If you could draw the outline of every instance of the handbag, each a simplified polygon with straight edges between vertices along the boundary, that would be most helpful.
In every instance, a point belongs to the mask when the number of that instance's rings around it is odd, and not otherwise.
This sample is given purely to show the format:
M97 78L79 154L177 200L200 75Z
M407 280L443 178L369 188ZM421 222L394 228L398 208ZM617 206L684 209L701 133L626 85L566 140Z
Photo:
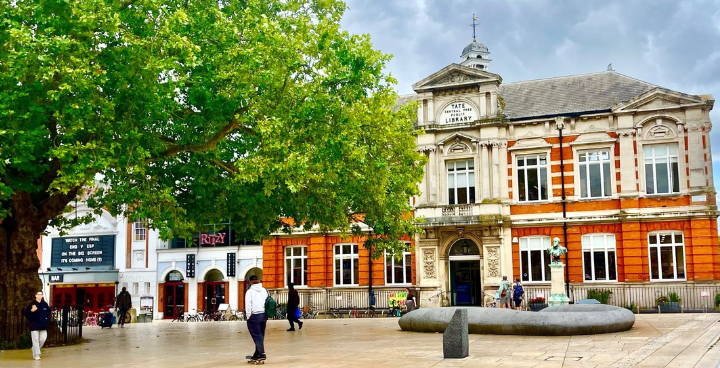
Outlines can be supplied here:
M296 319L300 319L301 317L301 312L299 308L296 308L295 311L294 315Z

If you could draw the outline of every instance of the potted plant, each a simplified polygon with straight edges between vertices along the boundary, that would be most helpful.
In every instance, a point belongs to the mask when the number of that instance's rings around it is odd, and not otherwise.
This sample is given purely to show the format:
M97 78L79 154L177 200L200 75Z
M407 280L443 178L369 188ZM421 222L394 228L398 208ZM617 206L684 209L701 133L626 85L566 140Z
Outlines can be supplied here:
M529 302L529 306L531 311L538 311L548 307L548 305L544 297L534 297L536 298L531 298Z
M667 295L668 296L662 295L656 299L656 300L660 313L678 313L681 311L680 306L681 298L674 292L672 292Z

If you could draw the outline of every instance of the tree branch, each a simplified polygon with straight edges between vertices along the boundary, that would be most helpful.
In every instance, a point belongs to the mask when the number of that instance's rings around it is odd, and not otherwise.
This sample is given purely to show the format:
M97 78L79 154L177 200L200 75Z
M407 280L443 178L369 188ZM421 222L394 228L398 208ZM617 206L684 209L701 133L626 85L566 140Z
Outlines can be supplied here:
M237 173L237 170L230 164L232 163L227 163L220 160L214 159L210 159L209 162L214 165L229 173L233 174Z
M248 107L244 107L237 110L233 115L232 119L223 127L212 136L207 142L200 144L172 144L172 139L165 137L161 137L160 139L169 143L171 143L167 149L158 156L147 160L147 162L152 162L164 158L170 158L175 156L179 153L186 152L202 152L209 151L215 148L219 142L223 140L226 136L236 130L240 130L251 134L255 134L254 130L248 127L239 124L238 116L248 111Z

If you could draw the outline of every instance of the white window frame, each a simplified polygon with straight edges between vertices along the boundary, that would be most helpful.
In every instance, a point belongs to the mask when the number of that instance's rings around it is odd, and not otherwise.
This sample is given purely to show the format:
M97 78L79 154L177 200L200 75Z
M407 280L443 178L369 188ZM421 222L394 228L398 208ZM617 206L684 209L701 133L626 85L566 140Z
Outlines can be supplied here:
M454 189L454 193L455 203L450 203L450 197L448 192L448 205L465 204L472 204L477 202L478 189L476 185L476 174L474 157L469 159L451 160L446 161L446 186L449 193L450 188L450 177L453 176L453 183L455 183L452 189ZM465 174L466 178L466 194L465 203L459 203L458 197L457 174ZM457 163L465 161L465 169L460 169L464 171L459 172L457 168ZM471 196L470 191L471 185L474 190L474 195L475 199L471 201ZM472 169L470 169L469 164L473 165ZM450 170L451 166L453 169L452 173ZM470 178L472 175L472 181Z
M147 230L144 225L142 220L136 220L133 224L133 241L146 241L147 237Z
M360 281L355 278L354 260L358 259L358 270L359 268L359 245L356 243L339 243L333 245L333 280L335 286L358 286ZM350 274L351 282L347 284L342 283L343 267L342 269L343 260L350 260ZM340 278L337 277L336 261L340 259ZM350 253L342 253L342 246L350 245ZM339 249L341 250L340 254L336 251ZM357 249L357 253L354 253L355 249ZM359 280L359 269L358 271L358 278Z
M614 187L614 177L616 173L615 162L611 148L593 148L591 149L585 149L576 151L576 167L578 168L576 177L577 181L577 194L580 199L588 199L611 198L615 192ZM600 164L600 181L604 183L605 175L604 165L608 165L608 169L609 193L605 193L605 188L603 184L601 187L602 194L598 196L593 196L591 192L591 183L595 180L591 179L590 166ZM587 179L585 188L587 195L585 196L582 195L582 186L581 175L584 170ZM600 157L598 161L589 161L591 155ZM607 153L607 159L602 159L602 153ZM585 162L581 161L583 154L586 158Z
M288 281L293 282L295 286L301 287L307 287L307 282L306 275L308 266L307 259L308 259L307 252L307 245L294 245L285 247L284 251L285 283L285 287L288 287ZM301 279L299 283L294 277L294 273L292 269L288 269L288 261L290 261L291 267L296 259L301 259ZM301 255L294 255L292 250L301 248ZM288 257L288 250L290 250L290 254Z
M513 188L514 202L520 204L538 203L549 202L552 200L552 190L550 150L544 149L542 150L532 150L521 152L514 152L512 155L513 179ZM518 165L518 159L523 158L532 157L534 156L538 158L544 155L546 159L546 164L542 166L539 162L532 167L539 169L544 166L546 173L545 181L547 190L546 199L542 199L542 194L540 200L520 200L520 189L519 174L521 169ZM526 171L527 166L523 166L522 170ZM526 194L527 192L527 186L526 184Z
M617 252L615 234L610 234L595 233L582 235L582 254L583 276L583 282L587 283L598 282L617 282L618 277L617 268ZM604 253L605 263L605 273L609 279L603 280L596 280L596 270L595 263L591 261L591 269L587 270L585 267L585 256L586 252L591 254L592 258L593 253L600 252ZM615 277L614 281L610 279L610 257L608 253L610 251L614 252ZM603 242L602 246L596 246L594 240L596 238L602 238ZM588 274L592 277L589 280L584 277Z
M682 174L683 167L681 158L684 158L684 154L682 154L681 145L675 141L671 142L649 142L644 144L639 148L642 152L642 158L643 178L642 182L644 187L645 194L649 196L676 195L682 192L684 178ZM664 158L667 159L668 178L668 187L670 191L665 193L658 193L657 190L658 185L655 160ZM645 153L646 147L655 147L657 146L666 146L668 150L668 154L664 156L654 156L648 157ZM647 181L648 179L648 173L645 169L649 159L652 163L653 177L654 181L653 183L654 193L648 193ZM678 185L678 191L673 190L673 183L674 175L677 175ZM673 158L677 164L677 173L673 173L672 166L672 162ZM675 146L676 150L676 154L673 156L670 152L670 146Z
M648 256L649 276L651 282L676 281L683 281L687 280L687 258L684 241L685 239L683 231L659 231L648 234ZM668 248L672 248L673 278L664 278L662 270L662 253L660 252L662 248ZM678 247L682 247L683 257L683 277L678 277L677 256L676 252ZM657 248L658 260L658 269L654 271L658 272L658 278L653 279L653 262L651 248ZM670 236L672 241L671 243L665 244L660 244L661 236ZM676 238L678 235L682 237L682 242L677 243ZM656 244L651 244L651 240L655 236Z
M520 277L523 283L547 283L551 281L549 271L546 275L546 267L550 262L550 257L547 253L547 249L551 243L551 238L548 236L527 236L519 238L520 273ZM526 270L523 264L522 253L527 251L528 266L530 266L531 258L531 251L540 251L541 259L541 266L542 280L532 280L532 271ZM531 239L534 243L535 240L540 240L535 245L531 245ZM526 281L524 278L524 273L527 271L528 277Z
M386 285L412 285L412 255L409 249L410 247L410 243L406 243L406 250L403 252L401 260L398 261L395 257L386 253L384 257L385 261L384 264L385 276L384 280ZM406 275L407 268L410 267L410 280L404 280L402 282L398 282L395 279L395 274L394 269L396 266L396 262L402 262L403 275L403 279L405 279ZM388 283L388 262L392 262L391 274L391 278L392 282ZM406 259L406 257L410 257L410 260Z

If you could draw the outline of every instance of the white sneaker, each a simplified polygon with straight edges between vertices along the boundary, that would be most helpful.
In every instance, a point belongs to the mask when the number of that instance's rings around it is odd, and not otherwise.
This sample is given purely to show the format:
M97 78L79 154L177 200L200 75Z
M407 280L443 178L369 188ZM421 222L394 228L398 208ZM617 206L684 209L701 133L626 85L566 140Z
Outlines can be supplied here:
M36 355L35 357L34 355L34 360L39 360L42 358L38 355Z

